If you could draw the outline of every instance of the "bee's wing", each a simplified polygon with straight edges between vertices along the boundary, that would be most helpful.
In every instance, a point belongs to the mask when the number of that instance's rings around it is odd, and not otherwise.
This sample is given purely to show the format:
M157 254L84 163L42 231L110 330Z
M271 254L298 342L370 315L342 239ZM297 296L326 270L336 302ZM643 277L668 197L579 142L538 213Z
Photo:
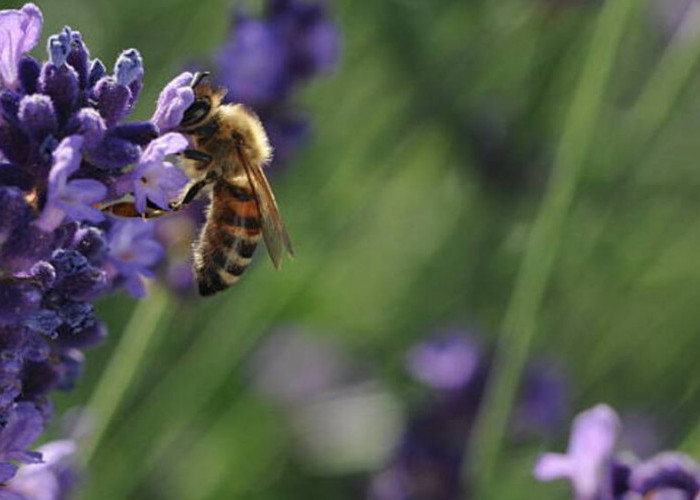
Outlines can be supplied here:
M238 155L251 187L254 191L257 204L261 215L263 235L268 252L275 267L279 269L285 249L290 256L294 256L293 248L281 216L273 193L265 175L261 168L251 162L239 148Z

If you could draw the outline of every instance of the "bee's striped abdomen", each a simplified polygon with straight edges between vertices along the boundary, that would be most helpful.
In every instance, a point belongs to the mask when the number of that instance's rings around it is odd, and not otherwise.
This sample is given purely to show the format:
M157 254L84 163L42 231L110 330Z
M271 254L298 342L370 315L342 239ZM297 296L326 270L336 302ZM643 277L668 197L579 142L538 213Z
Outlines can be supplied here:
M211 209L199 240L195 249L195 269L200 295L210 295L222 290L235 283L247 268L260 239L261 231L260 214L251 188L246 185L237 185L222 181L218 181L213 188Z

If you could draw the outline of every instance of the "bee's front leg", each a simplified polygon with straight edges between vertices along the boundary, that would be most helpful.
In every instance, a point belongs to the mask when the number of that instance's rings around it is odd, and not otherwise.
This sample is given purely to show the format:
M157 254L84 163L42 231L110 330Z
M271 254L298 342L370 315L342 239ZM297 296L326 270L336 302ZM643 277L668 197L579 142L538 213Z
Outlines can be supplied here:
M203 163L201 166L197 166L197 168L202 170L206 168L210 164L212 160L212 156L208 154L198 150L194 149L187 149L182 152L182 154L185 158Z
M206 177L193 183L188 187L180 201L171 204L171 209L175 211L179 210L194 200L197 195L207 186L214 182L219 177L211 171Z

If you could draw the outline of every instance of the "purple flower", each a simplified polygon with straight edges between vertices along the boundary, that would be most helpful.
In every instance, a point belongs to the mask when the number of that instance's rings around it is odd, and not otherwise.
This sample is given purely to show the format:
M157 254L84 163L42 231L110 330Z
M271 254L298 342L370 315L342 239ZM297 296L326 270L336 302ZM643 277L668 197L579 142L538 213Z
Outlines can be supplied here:
M407 358L407 367L414 377L429 386L439 389L454 389L464 386L475 374L481 358L481 352L473 339L458 332L454 331L442 334L415 346L409 352Z
M332 69L338 60L340 51L340 37L338 29L322 3L313 1L285 0L268 0L266 15L259 19L252 18L243 11L238 11L233 18L231 37L223 45L216 58L216 77L229 91L226 96L226 102L239 102L251 106L260 116L270 135L272 145L275 150L275 164L283 163L307 137L307 119L295 111L291 101L292 92L309 79Z
M33 465L26 465L20 468L16 476L9 481L5 490L0 495L10 493L17 496L7 497L8 499L29 500L65 500L75 486L77 474L77 467L75 461L77 449L75 442L67 440L49 442L38 449L42 457L42 463Z
M166 156L182 152L188 145L188 141L183 135L170 132L151 142L142 155L138 165L130 174L133 181L136 207L142 214L146 209L148 199L162 209L169 209L169 202L176 198L182 189L188 183L188 178L181 169L164 160Z
M286 71L286 51L282 49L282 45L274 26L267 21L251 19L239 14L236 19L236 28L232 36L219 53L218 65L222 69L218 76L227 86L230 95L237 101L242 102L256 108L261 107L273 100L283 99L288 89L288 83L291 79Z
M567 454L547 453L540 458L535 468L534 474L537 479L545 481L561 478L567 478L571 480L577 500L595 500L605 486L606 476L617 438L620 431L620 422L618 416L609 406L601 404L584 412L577 416L573 424Z
M371 480L368 493L371 500L435 500L452 500L458 498L465 487L459 478L465 452L483 396L485 385L491 366L491 357L474 337L464 331L452 328L433 335L409 350L406 363L408 371L428 388L427 400L409 419L403 431L401 442L386 469ZM548 422L556 421L561 415L560 392L552 401L543 394L554 382L555 374L548 372L544 376L541 365L529 366L516 403L510 431L517 436L532 434L532 430L540 431L541 421Z
M103 200L107 191L105 186L99 182L91 179L82 179L68 180L68 178L80 168L81 156L80 152L84 139L80 136L70 136L63 140L53 153L54 163L49 178L49 185L46 205L37 223L38 227L47 232L54 230L61 224L66 217L70 220L97 222L101 221L104 217L100 211L95 209L93 205Z
M35 47L38 42L41 33L43 18L40 10L33 3L27 3L19 10L0 10L0 88L15 89L17 85L18 75L18 67L21 57Z
M190 85L192 81L193 74L189 72L184 72L171 81L163 90L158 99L156 111L150 121L163 133L173 130L178 127L183 118L185 110L194 102L194 92Z
M606 500L610 499L641 500L696 500L700 492L700 468L696 462L686 455L674 452L661 453L644 462L640 462L630 455L613 457L616 438L620 429L620 423L614 411L605 405L600 405L579 415L574 422L568 453L564 455L548 453L539 459L534 472L537 479L546 481L559 478L568 478L572 483L576 500Z
M17 470L17 466L8 461L14 461L22 463L37 463L41 461L41 454L26 449L36 440L43 430L43 417L32 403L22 402L15 405L11 412L8 420L0 431L0 482L4 482L13 477Z
M164 250L161 244L154 239L154 225L148 221L135 220L119 220L114 222L110 230L108 238L109 244L109 259L113 266L118 279L130 294L136 297L141 297L146 293L142 277L153 277L152 268L157 264L164 254Z
M677 498L683 500L694 500L700 491L700 468L692 459L685 455L673 452L661 453L649 460L640 464L633 469L630 481L631 489L647 498L657 499L661 500L665 498Z

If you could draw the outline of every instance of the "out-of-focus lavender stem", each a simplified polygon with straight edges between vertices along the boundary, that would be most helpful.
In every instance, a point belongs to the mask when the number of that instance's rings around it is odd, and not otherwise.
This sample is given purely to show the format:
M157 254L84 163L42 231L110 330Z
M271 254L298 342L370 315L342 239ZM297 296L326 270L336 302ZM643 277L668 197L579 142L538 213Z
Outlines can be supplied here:
M468 498L494 498L489 492L516 392L536 327L537 317L561 240L562 230L574 197L576 183L593 139L606 85L610 76L617 49L634 6L639 3L634 0L611 0L603 6L595 27L592 40L564 127L557 151L547 191L533 225L504 319L493 374L488 381L484 404L477 419L474 440L463 463L462 472L463 484L471 486Z

